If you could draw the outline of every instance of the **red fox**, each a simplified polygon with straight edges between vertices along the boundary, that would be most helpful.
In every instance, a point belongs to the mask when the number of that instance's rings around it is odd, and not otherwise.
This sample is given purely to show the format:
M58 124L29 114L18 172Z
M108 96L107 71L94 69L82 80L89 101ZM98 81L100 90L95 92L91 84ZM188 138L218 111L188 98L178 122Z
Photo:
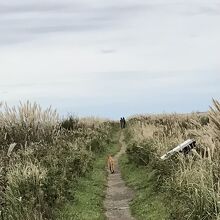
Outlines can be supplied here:
M111 173L113 174L114 172L114 161L111 155L109 155L108 158L108 167Z

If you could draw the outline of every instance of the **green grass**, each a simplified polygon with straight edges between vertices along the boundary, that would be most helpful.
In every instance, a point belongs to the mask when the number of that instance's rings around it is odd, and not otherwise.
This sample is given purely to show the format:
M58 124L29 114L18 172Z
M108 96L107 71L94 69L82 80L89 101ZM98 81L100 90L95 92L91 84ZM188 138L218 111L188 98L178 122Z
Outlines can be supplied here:
M128 163L127 155L123 155L120 159L119 163L121 168L122 175L128 186L129 186L135 190L135 197L131 204L131 211L137 220L141 220L145 219L150 220L168 220L170 215L169 213L168 206L169 201L166 201L166 197L165 194L156 190L155 181L155 176L153 171L147 170L146 167L138 167L134 164Z
M115 154L119 149L118 144L119 132L115 132L111 144L109 144L108 149L105 153L102 154L97 157L94 163L93 170L86 175L86 176L81 178L77 184L77 188L74 188L74 201L67 203L57 219L62 220L101 220L105 219L104 212L103 201L105 197L105 191L107 183L107 170L105 169L106 165L106 159L108 154Z

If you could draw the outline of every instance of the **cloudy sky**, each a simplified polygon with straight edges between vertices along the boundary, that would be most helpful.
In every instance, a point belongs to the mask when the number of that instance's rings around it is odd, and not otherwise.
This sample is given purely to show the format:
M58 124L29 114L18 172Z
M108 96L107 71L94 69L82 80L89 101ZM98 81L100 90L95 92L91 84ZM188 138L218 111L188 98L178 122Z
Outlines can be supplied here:
M73 113L80 116L91 115L117 118L123 115L127 116L131 114L142 113L177 112L206 111L211 103L211 98L220 99L220 4L219 0L113 0L109 1L97 0L24 0L20 1L14 0L0 1L0 98L12 105L25 100L36 101L45 107L51 105L63 115Z

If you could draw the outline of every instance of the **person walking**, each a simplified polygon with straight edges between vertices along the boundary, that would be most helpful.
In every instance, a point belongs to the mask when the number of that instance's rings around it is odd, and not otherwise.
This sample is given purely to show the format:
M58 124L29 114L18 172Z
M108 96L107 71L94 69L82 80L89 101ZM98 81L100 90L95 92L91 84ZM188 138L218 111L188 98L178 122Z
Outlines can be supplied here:
M121 130L123 127L123 120L124 119L120 118L120 124Z
M122 118L123 122L123 128L127 127L126 126L126 121L124 117Z

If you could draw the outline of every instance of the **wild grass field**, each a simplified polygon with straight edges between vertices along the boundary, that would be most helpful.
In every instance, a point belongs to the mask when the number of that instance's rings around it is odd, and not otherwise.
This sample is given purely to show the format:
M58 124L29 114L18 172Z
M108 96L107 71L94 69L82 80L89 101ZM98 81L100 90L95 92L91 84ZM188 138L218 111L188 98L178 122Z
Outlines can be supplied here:
M131 117L126 131L127 149L127 155L121 158L122 173L128 185L134 188L136 192L136 196L131 206L132 211L137 219L147 219L151 220L168 219L176 219L209 220L220 219L220 162L220 103L213 99L213 105L208 113L176 114L146 115ZM162 155L184 141L189 138L196 139L196 148L189 155L177 154L170 158L164 161L160 159Z
M122 133L127 146L126 154L120 158L120 168L127 185L134 189L135 197L131 204L131 211L136 219L161 220L213 220L220 219L220 103L213 99L213 106L207 113L146 115L132 116L127 121L127 128L119 131L119 122L115 121L103 120L96 118L85 118L81 119L74 117L61 118L53 108L43 109L37 104L28 102L15 107L9 107L6 103L1 103L0 116L0 220L22 220L85 219L100 220L105 218L105 212L103 204L107 182L106 157L110 154L115 154L119 149L119 137ZM196 139L196 148L189 155L177 154L164 161L160 159L161 155L189 138Z
M71 215L70 219L90 219L89 217L77 218L81 209L85 216L89 214L88 206L80 204L87 198L87 200L92 199L93 193L97 193L96 197L93 202L98 202L97 207L93 207L94 212L98 217L93 219L100 219L99 217L103 216L103 208L102 201L104 192L102 192L106 179L105 160L107 154L116 152L114 141L117 130L114 122L90 118L79 119L72 117L61 119L57 113L50 108L43 110L39 105L28 102L15 107L10 107L5 104L1 104L0 117L0 220L25 220L68 219L68 204L72 204ZM89 195L84 191L93 190Z

